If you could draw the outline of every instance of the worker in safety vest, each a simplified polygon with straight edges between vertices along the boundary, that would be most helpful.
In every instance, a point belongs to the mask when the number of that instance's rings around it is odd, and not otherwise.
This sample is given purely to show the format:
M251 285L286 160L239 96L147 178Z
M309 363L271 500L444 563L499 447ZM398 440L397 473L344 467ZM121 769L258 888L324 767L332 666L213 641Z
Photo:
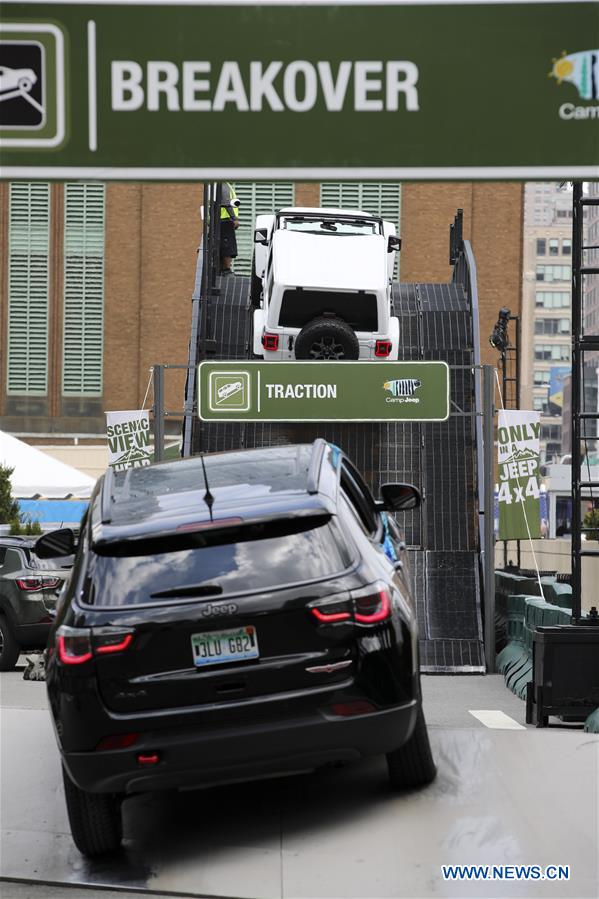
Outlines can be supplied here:
M239 208L240 204L233 186L228 182L222 182L220 221L220 243L221 275L229 275L233 274L231 267L233 258L237 256L237 247L235 231L239 226Z

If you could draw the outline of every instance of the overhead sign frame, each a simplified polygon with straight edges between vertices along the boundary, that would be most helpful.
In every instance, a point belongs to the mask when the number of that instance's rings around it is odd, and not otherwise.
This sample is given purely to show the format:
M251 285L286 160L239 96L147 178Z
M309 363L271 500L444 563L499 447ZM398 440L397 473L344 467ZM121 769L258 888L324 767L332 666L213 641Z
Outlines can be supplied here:
M598 79L588 74L599 70L599 6L592 0L487 3L344 3L157 3L153 2L55 3L5 0L0 28L0 51L11 29L54 30L64 61L64 77L57 72L56 103L61 125L45 144L33 134L16 134L6 103L0 102L0 146L3 178L203 181L296 179L431 180L599 178L599 143L596 137L599 116ZM24 91L10 98L13 110L36 98ZM201 41L199 35L227 34L226 41Z

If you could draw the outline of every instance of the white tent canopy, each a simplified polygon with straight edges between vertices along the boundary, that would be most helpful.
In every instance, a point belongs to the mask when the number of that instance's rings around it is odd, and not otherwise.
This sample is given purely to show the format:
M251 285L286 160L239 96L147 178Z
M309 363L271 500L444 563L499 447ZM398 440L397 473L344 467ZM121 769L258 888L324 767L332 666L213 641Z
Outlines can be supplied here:
M62 499L70 497L89 498L96 481L89 476L4 432L0 430L0 464L14 469L11 478L12 493L15 498L30 498L38 496L54 499Z

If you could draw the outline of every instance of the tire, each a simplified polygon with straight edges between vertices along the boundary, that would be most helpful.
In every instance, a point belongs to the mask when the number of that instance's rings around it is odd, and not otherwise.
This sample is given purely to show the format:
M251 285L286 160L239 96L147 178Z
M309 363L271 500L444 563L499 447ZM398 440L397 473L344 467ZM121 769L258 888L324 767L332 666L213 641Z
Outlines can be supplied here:
M0 671L9 671L15 668L20 652L20 647L11 630L8 621L4 616L0 616Z
M357 360L359 356L359 345L357 337L353 330L346 322L339 318L322 316L314 319L307 323L297 336L294 347L295 359L300 360L314 360L318 359L329 360Z
M82 854L87 857L95 857L114 852L119 849L122 837L121 797L113 794L97 794L84 791L74 784L63 766L63 778L69 822L74 843Z
M420 708L414 730L409 740L403 746L386 754L390 784L397 789L405 789L423 786L432 782L436 776L436 768L433 758L427 729L422 708Z
M262 279L255 274L255 250L252 255L251 277L250 296L250 302L252 309L260 308L262 291L263 290Z

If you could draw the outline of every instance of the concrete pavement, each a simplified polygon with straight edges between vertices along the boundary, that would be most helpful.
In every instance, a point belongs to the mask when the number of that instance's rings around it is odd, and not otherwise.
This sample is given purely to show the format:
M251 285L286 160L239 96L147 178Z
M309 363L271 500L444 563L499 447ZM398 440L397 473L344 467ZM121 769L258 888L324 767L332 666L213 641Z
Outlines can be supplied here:
M180 794L153 794L128 799L124 805L125 849L115 858L92 862L83 859L72 844L68 830L56 747L45 703L45 684L22 681L20 673L0 674L0 701L2 705L2 752L0 761L2 812L1 876L10 879L30 879L32 886L0 883L1 899L101 899L98 887L156 894L273 899L311 899L442 896L449 897L596 897L599 880L597 868L599 739L578 729L516 730L489 729L468 710L497 710L522 724L525 705L510 694L499 677L424 677L425 708L439 770L438 780L427 789L395 795L388 789L384 759L375 758L341 769ZM447 881L442 878L441 864L570 865L570 881ZM78 895L85 884L91 891Z

